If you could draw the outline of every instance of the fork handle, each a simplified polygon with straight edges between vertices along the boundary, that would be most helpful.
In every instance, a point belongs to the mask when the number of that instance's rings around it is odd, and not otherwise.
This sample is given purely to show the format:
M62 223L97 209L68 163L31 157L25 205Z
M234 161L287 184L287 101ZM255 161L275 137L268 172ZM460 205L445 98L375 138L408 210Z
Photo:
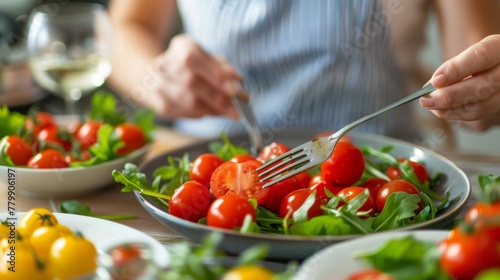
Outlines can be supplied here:
M423 87L414 93L404 98L375 112L365 116L345 126L341 129L329 137L330 140L341 137L354 128L363 123L379 115L387 112L395 108L410 102L427 94L437 89L430 83Z

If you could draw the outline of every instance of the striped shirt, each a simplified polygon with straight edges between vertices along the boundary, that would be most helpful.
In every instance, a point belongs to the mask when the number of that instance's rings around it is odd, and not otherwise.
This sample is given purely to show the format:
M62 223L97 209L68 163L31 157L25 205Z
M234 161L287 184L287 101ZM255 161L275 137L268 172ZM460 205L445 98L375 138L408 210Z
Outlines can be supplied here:
M400 70L395 62L388 26L391 10L382 6L379 1L352 0L183 0L178 2L186 33L190 34L205 50L213 54L225 56L244 77L244 86L251 95L250 102L262 129L313 128L324 130L335 130L363 116L390 104L409 93ZM415 127L409 107L402 107L359 126L356 130L411 140L417 140ZM223 131L229 134L244 131L241 122L219 117L206 117L199 119L182 119L175 122L174 126L181 131L202 137L216 137Z

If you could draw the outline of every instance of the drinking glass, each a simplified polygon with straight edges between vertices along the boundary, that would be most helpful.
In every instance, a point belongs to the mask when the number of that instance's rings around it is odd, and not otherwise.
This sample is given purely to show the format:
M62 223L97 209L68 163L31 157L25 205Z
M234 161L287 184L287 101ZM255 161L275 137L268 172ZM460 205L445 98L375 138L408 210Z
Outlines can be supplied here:
M29 64L35 80L41 87L65 100L67 114L77 114L78 101L85 95L91 93L105 82L111 71L111 66L108 58L112 40L111 26L106 10L102 5L90 3L53 3L38 6L32 10L27 27L27 47L29 55Z

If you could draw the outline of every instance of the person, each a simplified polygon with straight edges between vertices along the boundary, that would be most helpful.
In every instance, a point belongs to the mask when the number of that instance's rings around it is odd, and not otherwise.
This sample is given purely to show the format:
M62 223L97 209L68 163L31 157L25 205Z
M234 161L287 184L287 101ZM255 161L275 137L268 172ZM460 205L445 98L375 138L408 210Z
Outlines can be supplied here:
M484 131L496 125L500 125L500 52L500 34L489 36L442 64L432 76L431 83L439 89L420 99L421 105L427 108L438 117L447 120L458 120L465 126L476 131Z
M172 121L175 129L200 137L216 137L223 131L230 134L244 131L231 100L237 90L235 81L242 83L262 130L276 131L287 128L314 128L322 130L334 130L396 101L425 83L430 74L423 74L417 57L424 40L424 28L430 9L434 8L439 22L443 58L448 59L490 34L500 33L499 0L453 2L444 0L424 1L398 0L362 1L342 0L335 1L261 0L168 1L160 0L121 0L110 2L110 15L115 28L113 67L110 83L129 103L152 108L160 116ZM355 130L387 135L411 141L422 137L409 106L386 113L360 126ZM444 88L431 95L437 105L433 112L441 118L454 97ZM179 16L183 32L176 33ZM424 98L421 103L428 105L429 98ZM443 103L442 98L448 98L448 105Z

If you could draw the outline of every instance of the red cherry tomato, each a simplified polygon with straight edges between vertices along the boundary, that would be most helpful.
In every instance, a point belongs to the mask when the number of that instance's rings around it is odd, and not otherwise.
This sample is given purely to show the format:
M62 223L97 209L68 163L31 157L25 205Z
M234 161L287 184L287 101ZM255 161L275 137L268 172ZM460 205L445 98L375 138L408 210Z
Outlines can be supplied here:
M69 166L65 159L65 155L58 151L53 149L48 149L43 151L36 154L28 161L27 166L37 169L62 168L65 168Z
M88 150L82 150L78 156L71 154L67 154L65 157L66 162L69 164L76 162L80 162L88 160L92 157Z
M124 155L134 151L144 146L147 142L147 138L142 128L135 124L131 123L122 123L115 128L115 134L123 141L125 145L117 150L117 155Z
M112 249L109 253L110 256L114 266L124 266L132 263L141 259L142 255L142 249L140 246L132 244L128 244L126 245L120 246Z
M98 132L99 128L103 125L103 122L94 120L88 120L88 121L84 123L78 131L76 137L79 142L80 142L82 149L87 149L93 145L97 142Z
M465 222L474 224L475 230L479 231L483 231L492 236L496 240L500 241L500 225L498 221L493 221L499 217L500 217L500 202L489 204L478 202L468 209L465 216Z
M231 158L229 161L233 162L240 163L250 160L256 160L256 158L249 154L238 154Z
M361 186L361 187L365 188L369 188L368 189L370 193L370 196L376 204L378 192L380 188L388 182L387 180L380 178L373 177L366 180ZM380 210L376 209L378 210L376 211L382 211Z
M257 160L264 162L268 161L289 151L291 149L286 145L282 143L274 142L269 145L263 148L259 154L257 158Z
M348 201L352 200L355 197L361 193L366 189L361 187L356 186L352 186L350 187L346 187L339 191L337 195L340 197L342 197ZM365 203L360 208L358 211L363 212L371 211L369 213L370 215L374 215L376 211L375 206L375 204L371 197L372 196L369 196ZM339 206L340 206L344 203L340 203Z
M320 165L321 173L326 182L331 185L348 186L352 185L360 179L363 173L365 166L365 159L363 154L359 148L352 144L345 142L338 142L331 156L324 162Z
M255 160L250 160L241 163L237 163L228 161L222 164L214 170L210 182L210 188L214 196L218 198L226 194L236 194L248 198L255 198L259 205L262 203L269 189L263 189L256 168L263 165L262 162Z
M311 182L312 176L306 171L299 173L298 174L293 177L295 177L301 182L304 187L308 187L310 180Z
M177 217L194 222L198 222L198 220L206 216L211 204L211 196L209 190L201 184L195 181L188 181L175 190L175 191L168 203L169 207L169 213Z
M375 269L366 269L361 271L360 271L353 274L348 277L347 280L396 280L396 279L389 275Z
M215 169L225 162L224 160L214 154L210 153L206 153L199 156L192 162L189 173L189 178L200 183L208 188L210 185L210 180L213 173Z
M420 202L418 203L419 207L415 212L417 215L423 208L423 204L421 198L420 191L415 186L408 182L400 179L396 179L389 182L382 186L379 190L377 196L376 203L378 211L381 213L385 205L388 197L393 193L398 192L405 192L411 194L417 194L420 198Z
M313 191L306 188L303 189L300 189L293 191L286 196L281 203L279 213L280 217L285 218L290 211L290 218L295 211L301 207L307 198ZM320 207L322 204L321 200L316 196L316 199L314 203L308 211L308 219L318 216L323 214L323 210Z
M207 216L207 225L214 227L228 229L240 228L243 224L244 220L247 215L251 215L252 221L256 221L256 213L250 202L246 198L239 195L232 194L228 194L220 197L215 200L210 207Z
M56 123L54 118L52 114L46 112L42 112L40 111L35 113L34 118L33 116L29 116L26 118L25 125L26 130L33 132L35 135L39 133L44 128L56 126Z
M65 132L60 130L58 127L54 126L50 127L44 128L38 133L37 137L38 141L43 141L49 144L50 145L57 145L59 146L66 151L70 151L71 149L72 144L70 140L66 137L66 139L62 139L64 138L64 134Z
M430 181L430 177L428 172L425 166L421 163L409 160L409 162L410 166L411 166L420 182L423 183L426 181ZM401 172L398 168L391 166L386 170L386 175L391 179L393 180L398 178L401 176ZM409 159L403 158L399 158L398 161L401 163Z
M500 252L498 249L498 241L487 234L479 232L467 234L461 232L459 228L455 228L448 238L439 243L439 248L441 253L439 261L441 268L454 279L472 279L481 272L489 268L500 267Z
M322 181L318 181L310 186L309 187L310 191L316 190L316 195L319 199L323 200L325 199L329 199L329 198L326 194L325 189L326 189L333 194L338 194L344 187L331 186L326 183L327 182L320 180Z
M2 157L4 153L10 158L15 165L21 166L25 166L33 155L31 146L21 138L17 136L11 135L3 138L0 142L0 157Z
M324 181L324 179L321 174L322 173L320 173L316 175L311 178L309 182L308 187L310 187L316 184L316 183L320 181Z
M278 183L268 188L269 190L263 202L263 205L270 210L275 212L279 212L281 203L286 196L293 191L299 189L305 189L304 185L300 182L296 176L294 176Z

